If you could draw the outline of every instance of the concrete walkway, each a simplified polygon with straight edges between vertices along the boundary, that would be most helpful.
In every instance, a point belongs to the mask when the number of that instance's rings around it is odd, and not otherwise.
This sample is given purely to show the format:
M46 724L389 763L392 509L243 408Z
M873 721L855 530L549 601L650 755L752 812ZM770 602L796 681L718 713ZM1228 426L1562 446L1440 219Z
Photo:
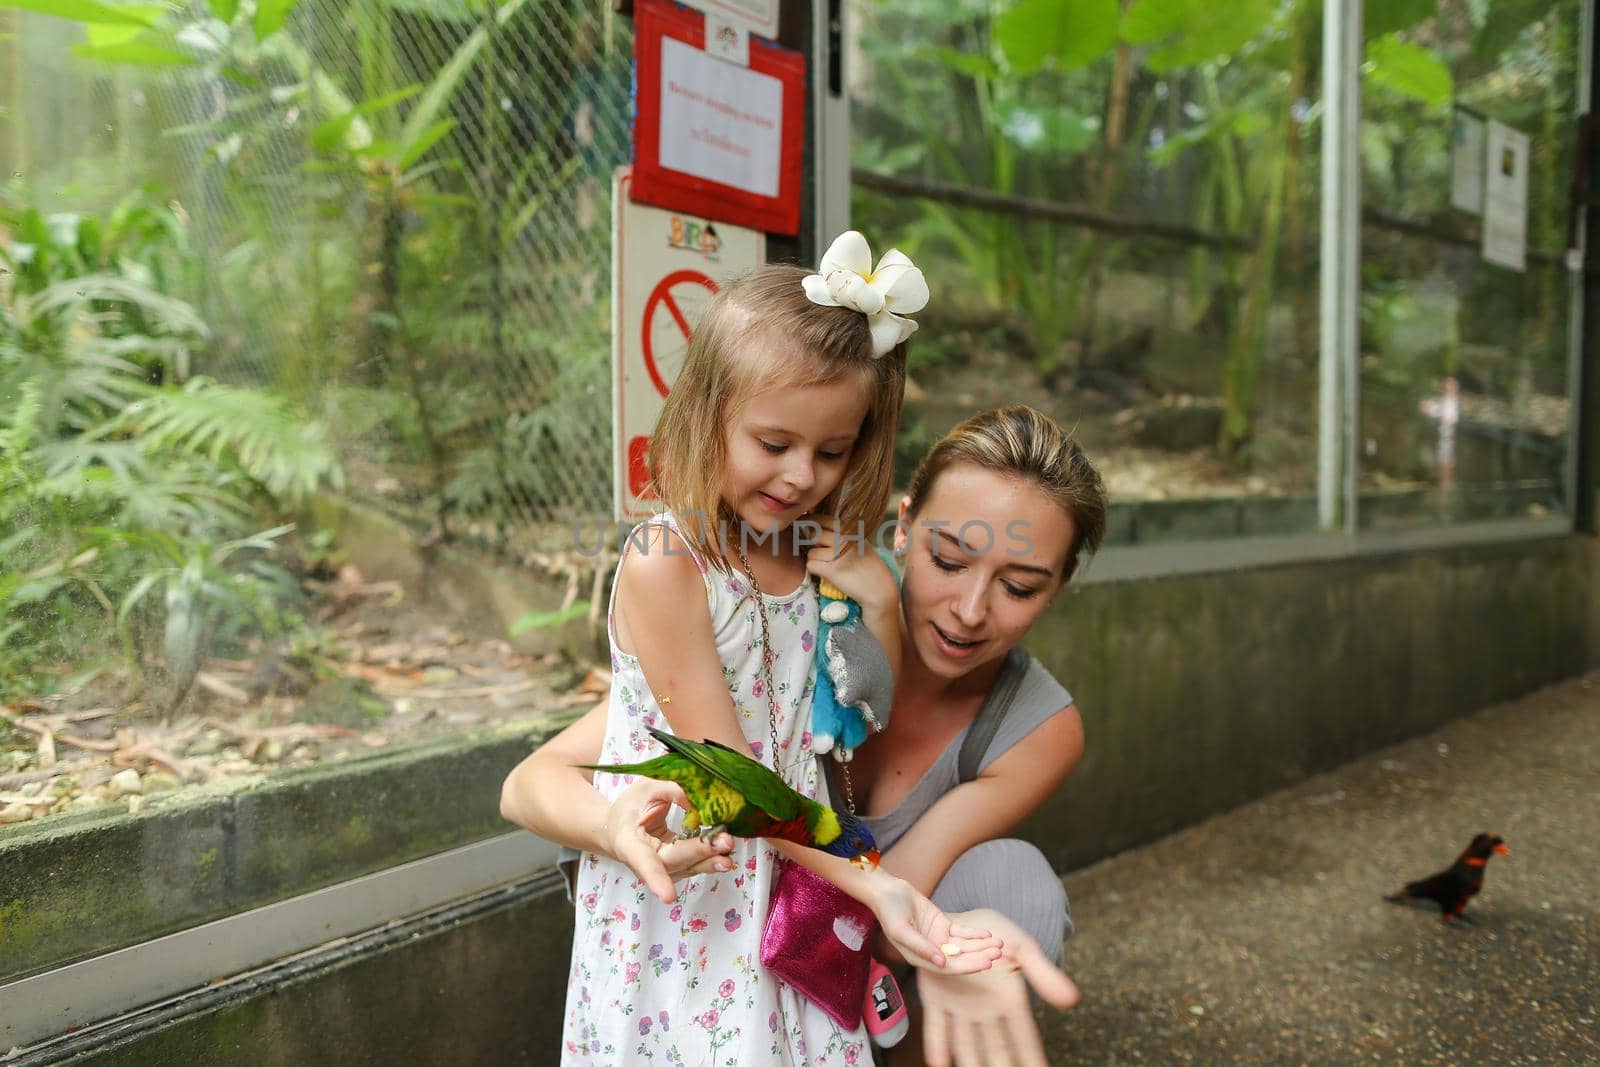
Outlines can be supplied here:
M1039 1015L1053 1063L1068 1064L1500 1064L1600 1062L1600 672L1477 713L1423 738L1395 746L1157 842L1065 876L1079 933L1068 945L1066 967L1083 988L1084 1002L1071 1012ZM1511 851L1490 861L1483 890L1466 912L1476 923L1444 926L1436 912L1384 903L1381 894L1447 866L1479 829L1501 834Z

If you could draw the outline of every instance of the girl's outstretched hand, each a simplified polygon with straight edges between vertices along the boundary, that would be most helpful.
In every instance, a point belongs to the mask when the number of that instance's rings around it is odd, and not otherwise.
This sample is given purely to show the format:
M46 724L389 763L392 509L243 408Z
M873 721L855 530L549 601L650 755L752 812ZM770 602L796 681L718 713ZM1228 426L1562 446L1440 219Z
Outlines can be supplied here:
M874 891L871 906L884 935L908 962L927 973L970 974L988 969L1001 954L1003 942L986 928L965 922L954 921L906 881L879 869L874 874Z
M693 837L679 840L666 821L672 805L688 809L686 793L676 784L641 777L620 793L607 810L605 833L611 856L628 866L656 897L666 904L676 901L675 879L731 870L732 862L726 854L734 847L731 835L723 833L708 841Z
M981 909L955 915L952 919L985 927L1005 938L1003 956L986 972L962 975L925 969L917 974L918 990L925 1012L923 1054L929 1067L979 1067L992 1063L1030 1067L1047 1067L1048 1063L1029 1003L1028 989L1030 984L1043 1000L1060 1009L1071 1008L1081 998L1075 983L1047 958L1039 946L1028 934L997 911Z

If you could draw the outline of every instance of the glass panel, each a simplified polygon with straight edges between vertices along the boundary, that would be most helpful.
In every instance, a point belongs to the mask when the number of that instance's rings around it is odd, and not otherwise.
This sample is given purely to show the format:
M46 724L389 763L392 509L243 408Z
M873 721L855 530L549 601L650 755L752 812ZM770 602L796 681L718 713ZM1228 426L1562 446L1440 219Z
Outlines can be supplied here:
M309 0L303 4L158 4L106 23L105 5L54 5L70 18L0 9L0 16L0 606L0 981L504 831L494 787L555 709L592 705L595 691L571 693L586 667L543 648L593 655L595 561L574 558L572 518L609 515L609 201L613 166L628 159L630 29L600 4L492 4L463 0ZM512 642L509 624L525 612L534 629Z
M934 296L912 348L911 384L901 445L902 480L932 440L978 408L1018 401L1033 403L1071 425L1108 480L1112 501L1109 544L1134 544L1307 531L1317 524L1318 254L1320 179L1321 5L1310 0L1261 0L1202 8L1179 0L1000 5L954 0L890 0L853 6L854 218L875 242L905 246L926 269Z
M1580 6L1578 0L1508 4L1367 4L1361 135L1363 200L1359 452L1360 524L1369 529L1564 513L1569 411L1569 281L1562 262L1573 140ZM1520 268L1487 259L1514 260L1521 246Z

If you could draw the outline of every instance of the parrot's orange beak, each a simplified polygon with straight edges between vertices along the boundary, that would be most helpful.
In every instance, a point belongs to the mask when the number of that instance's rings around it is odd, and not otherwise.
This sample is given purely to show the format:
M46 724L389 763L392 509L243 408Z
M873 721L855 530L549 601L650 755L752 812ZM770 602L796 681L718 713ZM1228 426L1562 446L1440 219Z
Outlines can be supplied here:
M875 870L879 866L881 858L881 851L874 849L854 858L850 862L862 870L867 871Z
M1508 855L1510 850L1508 848L1503 842L1494 846L1492 851L1497 854Z

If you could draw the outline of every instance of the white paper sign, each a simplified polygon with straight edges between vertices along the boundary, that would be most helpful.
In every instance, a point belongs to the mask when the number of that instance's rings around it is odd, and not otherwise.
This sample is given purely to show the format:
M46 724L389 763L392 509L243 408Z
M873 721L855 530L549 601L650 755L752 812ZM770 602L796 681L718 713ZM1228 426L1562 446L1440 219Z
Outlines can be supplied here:
M662 38L659 157L660 166L767 197L778 194L782 131L782 84L777 78L710 57L706 52L671 38Z
M1482 256L1485 260L1520 271L1525 269L1529 144L1527 135L1492 120L1487 123Z
M779 15L779 0L679 0L687 6L747 27L751 31L768 38L777 38Z
M615 514L619 520L636 520L653 513L655 503L643 495L649 477L644 462L653 428L683 362L690 337L706 305L721 286L765 262L765 235L755 230L632 202L628 168L621 168L613 182L613 474Z
M1482 120L1457 111L1452 138L1452 178L1451 205L1462 211L1477 215L1483 212L1485 161L1485 128Z

